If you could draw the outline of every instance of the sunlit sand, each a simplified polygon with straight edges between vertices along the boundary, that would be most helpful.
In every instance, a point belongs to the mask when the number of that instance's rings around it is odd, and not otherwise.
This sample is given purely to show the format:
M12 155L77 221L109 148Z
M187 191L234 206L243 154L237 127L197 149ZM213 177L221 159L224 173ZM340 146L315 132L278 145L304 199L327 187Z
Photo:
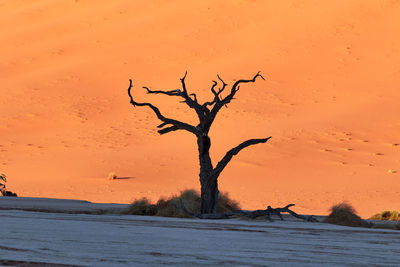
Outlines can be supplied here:
M196 140L186 133L176 132L160 136L155 131L159 122L150 110L129 105L127 91L129 79L133 79L135 99L155 103L169 116L196 124L195 114L184 105L168 97L147 95L141 87L168 90L179 88L179 79L188 70L187 88L203 100L211 98L210 88L218 73L230 86L237 79L250 78L259 70L267 80L242 86L234 101L221 111L210 133L214 164L230 149L246 139L273 136L268 143L249 148L234 159L220 176L220 189L239 201L244 209L258 209L295 203L298 211L305 214L326 214L330 206L347 199L364 218L383 210L395 210L400 206L400 118L399 92L400 76L400 4L395 1L235 1L172 1L20 1L0 2L0 80L0 172L8 174L7 188L21 196L78 199L107 203L127 203L144 196L153 200L176 193L187 188L199 189ZM109 172L128 179L108 179Z

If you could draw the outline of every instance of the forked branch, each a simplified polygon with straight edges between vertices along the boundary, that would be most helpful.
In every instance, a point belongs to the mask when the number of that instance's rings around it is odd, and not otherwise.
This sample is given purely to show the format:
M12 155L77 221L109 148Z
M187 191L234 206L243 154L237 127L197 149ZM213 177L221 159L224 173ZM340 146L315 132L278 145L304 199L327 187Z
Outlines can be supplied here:
M211 106L215 104L216 103L221 101L220 96L221 94L224 90L228 84L227 85L217 73L217 75L218 79L222 82L222 86L219 90L218 88L218 93L215 89L215 88L218 83L217 81L213 81L213 84L211 88L211 92L213 93L214 97L215 98L211 101L206 102L201 106L206 107L207 105Z
M199 131L193 126L189 124L172 119L166 117L162 115L159 109L155 106L149 103L141 103L134 101L134 100L131 93L132 87L132 81L131 79L129 80L130 84L128 90L128 94L130 98L130 103L134 106L147 106L151 108L156 115L158 119L164 122L157 127L161 128L167 125L171 125L173 126L162 129L158 131L160 134L164 134L172 131L179 130L186 130L196 135L199 135Z
M144 89L146 89L148 94L163 94L171 96L181 96L181 91L179 89L167 91L157 90L151 90L147 87L145 87L143 86Z
M203 106L205 106L210 105L210 106L214 105L209 113L208 125L206 126L210 127L216 117L217 114L222 107L227 105L232 100L233 100L235 95L239 89L240 85L240 84L244 83L255 82L257 78L258 77L263 78L261 79L265 80L263 76L262 76L259 71L252 79L246 80L244 79L236 81L232 87L230 94L225 97L226 98L221 99L219 98L221 93L225 88L227 84L218 76L218 77L223 84L222 88L217 92L214 89L216 83L214 80L214 86L213 84L212 91L214 95L214 99L213 101L204 103Z
M222 100L221 101L224 105L229 103L234 97L236 93L239 89L239 85L243 83L255 82L257 77L259 77L265 80L263 76L262 76L259 71L252 79L246 80L244 79L236 81L232 87L230 94L227 96Z

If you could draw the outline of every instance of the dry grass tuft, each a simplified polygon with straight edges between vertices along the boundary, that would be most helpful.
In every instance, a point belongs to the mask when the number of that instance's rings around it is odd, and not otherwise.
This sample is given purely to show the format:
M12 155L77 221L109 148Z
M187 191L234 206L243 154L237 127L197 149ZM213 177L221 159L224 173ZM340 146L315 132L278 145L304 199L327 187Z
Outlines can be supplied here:
M134 201L131 205L129 210L124 213L126 214L143 215L154 216L188 218L192 216L200 211L201 200L200 196L198 192L194 190L186 190L181 192L179 196L175 195L169 198L160 198L155 204L151 204L148 199L144 198ZM237 202L229 198L228 194L220 193L219 196L219 212L223 213L232 211L240 208Z
M167 217L176 217L180 218L191 217L190 214L186 213L184 209L180 207L182 206L181 205L179 197L175 196L173 198L167 199L162 198L158 200L156 204L155 204L157 211L155 214L156 216Z
M235 201L230 198L228 193L220 193L219 196L218 204L218 208L220 213L228 213L233 211L234 210L238 210L240 209L240 205Z
M133 202L130 207L125 213L128 214L143 215L147 215L151 216L156 214L157 210L155 205L151 204L147 198L143 198Z
M383 211L383 212L376 214L369 218L372 220L381 220L396 221L400 221L400 215L398 211Z
M336 224L339 225L357 227L371 227L371 225L366 221L361 218L357 215L355 210L349 203L343 202L333 206L330 210L331 210L331 212L328 217L323 221L326 223Z

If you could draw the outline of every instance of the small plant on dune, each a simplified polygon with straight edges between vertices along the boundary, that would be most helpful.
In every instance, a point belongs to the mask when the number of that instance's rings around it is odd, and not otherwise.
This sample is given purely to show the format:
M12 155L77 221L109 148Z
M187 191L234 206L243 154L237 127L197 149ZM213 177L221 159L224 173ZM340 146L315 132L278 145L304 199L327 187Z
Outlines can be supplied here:
M110 174L109 172L108 179L109 180L113 180L117 179L117 175L113 172L111 172Z
M194 214L198 214L200 212L201 202L201 198L198 192L194 190L185 190L180 193L180 195L175 195L169 198L161 198L154 204L151 203L145 198L140 199L133 202L130 207L125 213L127 214L155 216L168 217L188 218L193 217ZM229 212L239 209L239 206L237 202L229 198L227 194L222 193L219 197L219 204L218 208L220 213Z
M336 205L332 206L330 210L331 212L328 217L323 221L326 223L336 224L339 225L357 227L371 227L371 225L366 221L361 218L357 215L355 210L350 204L346 202L343 202Z
M400 221L400 215L398 211L383 211L383 212L376 214L369 218L372 220L383 220L396 221Z
M3 183L1 181L6 182L7 182L6 175L2 173L0 173L0 190L0 194L3 196L12 196L16 197L17 195L17 194L10 191L7 191L6 189L6 185Z
M0 173L0 191L2 194L4 190L5 192L6 188L5 183L4 185L1 181L5 182L7 181L6 179L6 175L2 173Z

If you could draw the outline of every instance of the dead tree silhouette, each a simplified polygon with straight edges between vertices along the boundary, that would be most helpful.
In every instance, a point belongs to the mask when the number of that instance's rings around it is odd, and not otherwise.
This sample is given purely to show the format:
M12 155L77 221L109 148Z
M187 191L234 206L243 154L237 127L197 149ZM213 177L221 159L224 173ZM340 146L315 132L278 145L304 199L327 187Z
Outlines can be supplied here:
M134 106L146 106L152 109L156 116L162 123L157 126L159 134L164 134L178 130L185 130L195 135L197 139L200 165L201 203L201 207L200 214L218 213L218 178L233 156L238 154L243 149L253 145L267 142L271 137L256 139L250 139L245 141L228 151L215 167L213 166L210 155L211 140L208 134L212 124L221 108L225 106L231 102L238 91L241 84L255 82L258 77L264 80L264 77L259 72L251 79L245 79L237 80L233 85L228 95L222 98L222 94L226 88L227 84L217 75L218 79L222 84L220 88L216 89L218 82L214 80L211 87L211 91L213 95L213 100L200 104L197 99L196 94L189 94L186 87L185 80L187 71L181 80L182 89L170 90L171 91L151 90L147 87L142 87L150 94L161 94L171 96L177 96L183 99L181 102L186 103L187 106L195 111L199 120L199 124L195 126L173 119L165 117L156 106L149 103L140 103L135 101L132 96L132 80L129 80L128 94L130 98L130 103Z

